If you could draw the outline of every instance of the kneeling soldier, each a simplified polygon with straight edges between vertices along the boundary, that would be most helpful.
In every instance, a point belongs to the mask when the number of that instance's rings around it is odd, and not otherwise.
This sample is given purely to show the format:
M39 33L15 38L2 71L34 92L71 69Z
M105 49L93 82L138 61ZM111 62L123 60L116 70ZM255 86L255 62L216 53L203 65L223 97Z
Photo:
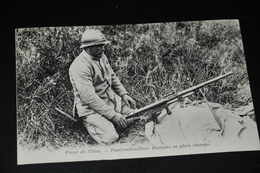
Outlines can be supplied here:
M110 43L99 30L86 30L82 36L81 43L82 52L75 59L69 68L70 80L73 86L74 94L74 100L73 113L74 117L78 118L83 117L83 123L92 138L99 143L111 143L117 140L119 136L115 129L114 124L116 124L120 127L123 128L127 127L127 122L124 115L131 113L136 106L135 101L130 97L118 78L112 69L104 52L104 45Z

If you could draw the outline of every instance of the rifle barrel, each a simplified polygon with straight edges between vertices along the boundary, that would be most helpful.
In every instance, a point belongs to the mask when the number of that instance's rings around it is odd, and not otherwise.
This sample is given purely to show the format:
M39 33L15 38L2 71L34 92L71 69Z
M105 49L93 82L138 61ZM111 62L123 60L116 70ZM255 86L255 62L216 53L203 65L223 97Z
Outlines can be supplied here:
M186 94L190 92L201 88L216 81L231 75L233 74L233 71L231 71L227 73L214 78L202 83L195 86L194 86L182 91L175 94L169 98L171 100L178 97Z
M60 113L64 115L68 118L75 122L79 121L78 120L67 113L63 111L58 108L55 108L55 110L56 110Z

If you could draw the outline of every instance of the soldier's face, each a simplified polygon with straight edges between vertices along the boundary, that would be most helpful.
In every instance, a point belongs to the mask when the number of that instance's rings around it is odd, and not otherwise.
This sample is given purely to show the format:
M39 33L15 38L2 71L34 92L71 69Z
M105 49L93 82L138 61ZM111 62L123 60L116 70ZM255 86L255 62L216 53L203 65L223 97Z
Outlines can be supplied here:
M87 48L87 49L90 54L91 55L97 58L101 58L104 51L105 50L104 45L105 44L99 44L101 45L96 45L88 47Z

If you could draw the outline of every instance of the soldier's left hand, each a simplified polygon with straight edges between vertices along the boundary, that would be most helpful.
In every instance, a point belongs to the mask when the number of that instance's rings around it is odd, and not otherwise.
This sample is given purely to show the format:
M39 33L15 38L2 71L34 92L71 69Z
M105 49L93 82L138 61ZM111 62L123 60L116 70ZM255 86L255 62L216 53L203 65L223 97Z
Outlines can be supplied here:
M130 107L134 109L136 108L136 104L133 98L132 98L128 95L126 94L122 96L123 101Z

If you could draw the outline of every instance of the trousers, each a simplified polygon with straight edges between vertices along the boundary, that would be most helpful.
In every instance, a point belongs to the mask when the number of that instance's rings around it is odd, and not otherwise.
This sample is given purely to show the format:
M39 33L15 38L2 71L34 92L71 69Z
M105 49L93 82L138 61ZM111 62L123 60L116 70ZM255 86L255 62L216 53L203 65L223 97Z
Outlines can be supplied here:
M97 113L86 116L83 120L83 124L84 126L87 130L89 134L94 140L100 144L105 143L105 144L109 144L115 142L119 137L118 133L117 132L113 123L102 115L98 113ZM126 104L122 99L120 96L116 95L116 99L118 104L116 105L116 109L115 111L124 115L131 114L129 113L133 112L133 109L126 105Z

